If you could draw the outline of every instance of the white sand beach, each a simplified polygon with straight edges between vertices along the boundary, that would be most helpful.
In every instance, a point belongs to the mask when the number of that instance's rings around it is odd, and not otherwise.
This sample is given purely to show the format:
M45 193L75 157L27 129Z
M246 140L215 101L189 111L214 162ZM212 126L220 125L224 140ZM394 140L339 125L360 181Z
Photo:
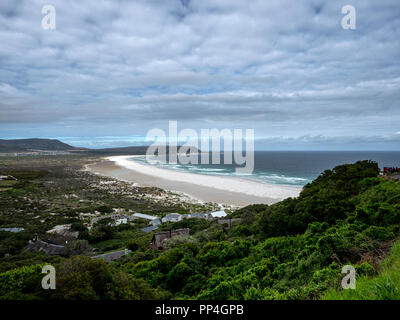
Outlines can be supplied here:
M302 187L268 184L240 178L213 176L182 172L165 169L133 161L135 156L113 156L105 158L106 161L101 162L87 166L90 171L103 175L137 183L142 186L153 186L172 191L183 193L205 202L213 202L227 205L242 206L258 203L264 203L271 204L280 201L285 198L298 196L302 189Z

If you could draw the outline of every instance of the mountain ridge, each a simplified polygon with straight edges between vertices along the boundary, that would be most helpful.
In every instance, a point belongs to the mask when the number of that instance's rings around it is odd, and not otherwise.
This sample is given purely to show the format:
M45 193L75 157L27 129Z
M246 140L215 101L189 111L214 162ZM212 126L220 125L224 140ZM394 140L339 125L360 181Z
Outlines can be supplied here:
M61 141L56 139L48 139L32 138L27 139L12 139L8 140L4 139L0 139L0 152L22 152L42 150L51 151L66 151L78 149Z
M96 155L121 155L130 154L145 155L147 151L148 146L139 146L117 147L97 149L92 149L72 146L57 139L30 138L28 139L12 139L8 140L4 139L0 139L0 153L24 152L41 151L65 151L73 153L80 153ZM169 146L166 146L166 152L169 153ZM199 148L196 152L200 152Z

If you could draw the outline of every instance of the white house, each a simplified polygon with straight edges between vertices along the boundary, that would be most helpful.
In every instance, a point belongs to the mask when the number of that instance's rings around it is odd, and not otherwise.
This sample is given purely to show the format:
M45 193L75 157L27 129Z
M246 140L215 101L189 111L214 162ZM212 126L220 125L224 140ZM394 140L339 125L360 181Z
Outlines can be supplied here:
M58 225L54 227L53 228L53 229L47 231L47 233L52 234L56 234L62 236L69 237L78 238L79 234L79 231L70 231L71 227L70 223L65 225Z
M165 222L177 222L181 220L182 220L182 215L178 213L171 213L169 214L164 217L163 217L161 221L164 223Z
M134 213L132 216L136 218L146 219L149 220L153 220L158 219L158 217L145 214L139 213Z
M47 231L47 233L62 233L63 231L70 230L71 228L71 224L66 224L64 225L57 225L52 228L52 229Z
M184 213L183 218L188 218L186 219L193 218L203 219L207 219L209 218L209 214L207 213L193 213L189 214L185 214Z
M220 210L222 211L211 212L210 215L214 218L221 218L226 216L227 215L224 210Z

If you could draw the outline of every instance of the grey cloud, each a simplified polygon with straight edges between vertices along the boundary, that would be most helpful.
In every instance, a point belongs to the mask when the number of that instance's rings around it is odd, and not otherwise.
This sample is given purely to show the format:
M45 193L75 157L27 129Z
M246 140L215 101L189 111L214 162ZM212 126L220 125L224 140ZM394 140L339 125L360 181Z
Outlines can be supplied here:
M397 0L369 1L357 2L357 30L343 30L340 25L342 1L303 0L299 1L279 0L246 2L237 0L125 1L90 0L86 1L51 1L57 11L57 30L47 31L41 28L41 7L48 2L42 0L3 0L0 6L0 121L3 125L0 134L14 133L29 125L33 134L47 129L54 135L70 134L80 128L99 130L98 126L121 124L135 128L133 134L167 120L181 120L187 127L211 123L215 126L239 126L257 128L258 134L276 136L286 131L296 137L311 135L332 135L335 131L370 136L376 132L381 136L398 132L400 85L400 44L398 35L400 10Z

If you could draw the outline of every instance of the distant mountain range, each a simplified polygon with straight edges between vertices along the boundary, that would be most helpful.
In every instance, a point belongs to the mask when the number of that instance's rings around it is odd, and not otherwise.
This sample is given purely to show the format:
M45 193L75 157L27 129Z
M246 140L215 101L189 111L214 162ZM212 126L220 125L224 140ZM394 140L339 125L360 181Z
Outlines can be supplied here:
M78 148L65 143L55 139L44 139L35 138L31 139L16 139L10 140L0 139L0 153L13 153L20 152L20 153L36 151L61 151L73 153L77 153L99 155L106 155L111 154L111 155L134 154L142 155L146 154L147 146L136 146L116 148L93 149L83 148Z
M78 149L74 147L69 145L58 140L52 139L42 139L35 138L31 139L18 139L10 140L0 139L0 152L18 152L39 151L37 150L44 151L68 151Z

